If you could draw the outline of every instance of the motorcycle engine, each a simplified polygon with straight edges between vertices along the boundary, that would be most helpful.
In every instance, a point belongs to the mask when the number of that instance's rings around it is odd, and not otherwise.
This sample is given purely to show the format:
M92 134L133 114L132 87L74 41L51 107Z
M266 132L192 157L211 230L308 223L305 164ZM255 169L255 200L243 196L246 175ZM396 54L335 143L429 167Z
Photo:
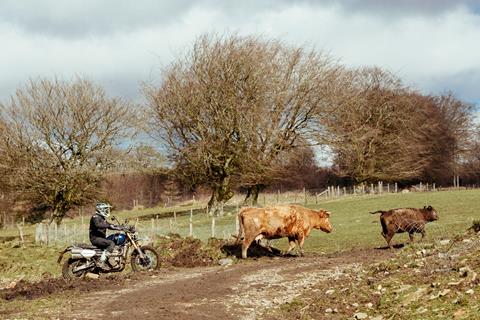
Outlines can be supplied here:
M108 260L109 264L113 267L117 267L119 265L121 258L121 257L116 256L118 257L109 257Z

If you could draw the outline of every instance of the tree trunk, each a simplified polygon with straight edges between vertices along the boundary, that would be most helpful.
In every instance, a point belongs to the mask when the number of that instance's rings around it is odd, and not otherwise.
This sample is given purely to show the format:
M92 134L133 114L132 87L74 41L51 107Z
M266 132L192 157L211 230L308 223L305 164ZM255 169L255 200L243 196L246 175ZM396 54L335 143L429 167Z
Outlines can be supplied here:
M260 191L264 189L266 187L260 184L256 184L248 187L247 192L246 198L244 200L243 205L248 206L257 206L258 204L258 198Z
M212 187L212 195L208 203L209 210L208 214L212 216L222 216L224 213L223 209L226 202L233 197L233 193L229 187L229 177L224 177L220 182L220 184Z

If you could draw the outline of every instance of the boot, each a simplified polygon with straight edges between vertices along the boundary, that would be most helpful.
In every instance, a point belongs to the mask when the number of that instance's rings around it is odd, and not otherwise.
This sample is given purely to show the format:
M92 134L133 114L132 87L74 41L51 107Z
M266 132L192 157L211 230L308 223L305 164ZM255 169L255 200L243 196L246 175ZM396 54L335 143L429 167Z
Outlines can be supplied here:
M111 254L108 251L104 250L97 264L101 269L105 270L109 270L110 268L107 264L106 262L108 254L109 255Z

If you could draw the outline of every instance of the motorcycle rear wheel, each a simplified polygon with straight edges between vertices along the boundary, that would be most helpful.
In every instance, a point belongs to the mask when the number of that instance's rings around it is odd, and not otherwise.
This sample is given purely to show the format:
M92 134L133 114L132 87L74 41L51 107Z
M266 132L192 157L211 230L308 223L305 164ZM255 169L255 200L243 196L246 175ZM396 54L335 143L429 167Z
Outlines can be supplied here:
M64 264L62 268L62 275L65 280L69 280L83 277L87 272L87 270L81 270L77 272L73 272L73 269L82 264L86 262L85 261L77 259L68 259Z
M131 255L131 267L134 272L143 271L148 271L155 270L160 268L159 255L157 251L153 247L149 246L143 246L140 248L145 257L142 261L142 259L136 250L133 251Z

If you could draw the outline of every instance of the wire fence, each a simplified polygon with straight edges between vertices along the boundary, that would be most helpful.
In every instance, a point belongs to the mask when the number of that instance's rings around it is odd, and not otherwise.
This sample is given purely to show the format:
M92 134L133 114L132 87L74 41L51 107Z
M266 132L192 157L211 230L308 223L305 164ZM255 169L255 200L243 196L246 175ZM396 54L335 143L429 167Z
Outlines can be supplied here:
M178 234L183 237L188 236L205 240L211 237L225 239L229 239L233 235L237 235L239 226L235 215L243 205L245 195L238 195L230 200L225 216L217 217L208 216L208 208L199 209L205 214L198 213L194 214L194 209L178 212L150 214L151 218L141 217L130 223L135 225L140 238L149 241L158 236L168 236L168 234ZM375 184L365 184L350 187L336 186L331 186L321 189L305 189L297 191L279 192L264 192L259 195L258 200L259 206L268 206L280 204L294 203L306 205L315 205L327 200L343 197L352 197L367 195L383 195L395 193L424 192L434 192L439 190L435 184L422 183L406 188L400 188L397 183L387 183L379 182ZM43 222L35 225L33 234L35 244L46 245L82 243L89 243L88 224L90 217L82 214L81 218L70 224L64 223L58 226L54 223ZM12 223L10 227L16 228L18 232L16 236L23 247L25 242L25 222L23 218L22 222ZM199 201L194 198L191 203L192 207ZM465 189L466 187L454 189Z

